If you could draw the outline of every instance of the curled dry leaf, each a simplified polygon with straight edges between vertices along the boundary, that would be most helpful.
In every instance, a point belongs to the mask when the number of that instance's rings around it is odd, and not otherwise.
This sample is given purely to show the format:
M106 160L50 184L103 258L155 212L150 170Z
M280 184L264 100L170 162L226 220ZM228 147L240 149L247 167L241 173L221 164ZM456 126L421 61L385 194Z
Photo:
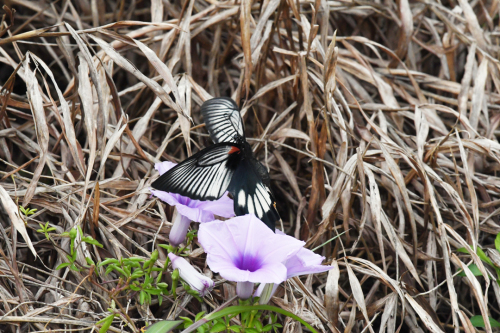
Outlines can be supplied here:
M40 157L39 162L24 197L22 205L26 207L29 203L35 193L38 181L45 166L48 156L47 157L48 152L49 136L45 113L44 111L42 97L40 91L41 90L34 72L30 68L30 57L28 52L24 64L24 70L27 88L27 93L29 97L30 105L32 109L36 133L39 145L39 153Z
M31 251L35 257L37 257L37 253L35 249L27 232L26 225L23 219L19 215L19 209L18 207L11 198L5 189L0 185L0 199L2 207L2 210L6 211L12 225L23 238Z

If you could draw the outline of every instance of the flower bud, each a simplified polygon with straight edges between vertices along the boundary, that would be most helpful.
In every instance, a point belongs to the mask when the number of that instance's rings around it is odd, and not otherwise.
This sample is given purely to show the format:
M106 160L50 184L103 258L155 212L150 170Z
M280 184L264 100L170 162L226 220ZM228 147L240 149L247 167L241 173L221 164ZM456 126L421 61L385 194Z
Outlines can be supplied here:
M202 297L206 295L214 286L214 282L210 279L200 273L183 258L176 255L172 253L169 253L168 256L172 262L172 266L175 271L176 268L179 272L179 275L192 289L197 291Z
M268 283L264 284L261 284L255 293L254 296L259 296L259 304L264 305L268 303L271 298L274 294L278 286L278 284Z
M76 228L72 228L69 232L69 235L71 239L75 239L77 235L77 230Z
M159 255L158 250L154 250L151 255L151 260L153 263L157 261L155 260L157 260Z

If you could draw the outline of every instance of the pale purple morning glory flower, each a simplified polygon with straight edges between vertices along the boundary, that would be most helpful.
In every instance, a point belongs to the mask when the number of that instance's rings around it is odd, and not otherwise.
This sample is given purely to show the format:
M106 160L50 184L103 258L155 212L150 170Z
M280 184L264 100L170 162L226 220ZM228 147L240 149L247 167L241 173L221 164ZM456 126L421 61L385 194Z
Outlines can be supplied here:
M180 277L194 290L196 290L203 298L214 286L214 282L209 278L205 276L200 273L187 261L183 258L176 255L170 252L168 255L171 261L173 270L178 269Z
M321 256L306 248L302 248L296 253L283 262L287 270L286 279L301 275L319 273L330 270L332 267L328 265L321 265L325 257ZM259 301L260 304L267 304L272 296L275 292L279 284L267 285L269 284L261 284L253 295L262 297ZM277 229L277 233L283 237L294 238L287 235L278 230Z
M211 270L218 273L225 279L237 282L237 294L242 300L252 296L254 283L280 283L286 279L287 271L284 262L298 252L305 243L292 237L286 237L275 233L253 214L243 215L224 221L216 221L201 225L198 234L198 240L207 254L207 262Z
M204 223L213 221L216 215L227 218L234 216L234 209L233 200L225 194L219 199L214 201L204 201L194 200L176 193L172 193L150 189L152 194L170 205L176 207L177 213L174 219L172 228L169 235L170 244L176 247L184 241L191 221ZM161 175L175 166L177 164L167 161L155 164L155 168Z

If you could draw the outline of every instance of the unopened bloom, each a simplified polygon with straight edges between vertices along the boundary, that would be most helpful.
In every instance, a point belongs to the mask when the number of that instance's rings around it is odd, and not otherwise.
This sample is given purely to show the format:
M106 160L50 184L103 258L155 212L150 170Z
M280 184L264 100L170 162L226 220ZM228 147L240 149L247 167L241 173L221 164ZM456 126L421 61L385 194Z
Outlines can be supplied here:
M192 289L197 291L202 297L206 295L214 286L214 282L209 278L205 276L200 273L188 262L183 258L176 255L170 252L168 255L172 263L172 268L178 270L180 278L186 282Z
M204 201L194 200L176 193L172 193L150 189L152 194L170 205L176 207L177 211L169 237L172 246L178 246L184 241L191 221L204 223L213 221L216 215L227 218L234 216L233 200L229 198L226 193L220 199L213 201ZM161 175L175 166L177 164L166 161L164 162L155 164L155 168Z
M218 273L225 279L237 282L237 291L240 298L245 299L252 295L254 283L280 283L286 279L287 273L286 267L283 263L301 249L304 243L292 237L284 237L271 231L268 227L253 214L243 215L224 221L216 221L201 225L198 234L198 239L207 254L207 262L211 270Z

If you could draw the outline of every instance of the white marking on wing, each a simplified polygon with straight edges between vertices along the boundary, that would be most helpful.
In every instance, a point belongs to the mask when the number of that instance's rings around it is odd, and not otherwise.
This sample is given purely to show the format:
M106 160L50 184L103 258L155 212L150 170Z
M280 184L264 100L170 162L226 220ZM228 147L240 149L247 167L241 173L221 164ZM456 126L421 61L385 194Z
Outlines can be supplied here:
M270 205L272 204L271 197L270 197L268 189L261 184L262 183L258 183L257 186L257 192L261 194L264 199L264 201L268 204L266 205Z
M248 212L251 213L255 214L255 208L253 200L251 196L252 195L248 195L248 199L247 197L248 203L247 201Z
M238 206L243 207L245 206L246 199L245 192L243 189L241 189L238 195L238 199L237 200Z

